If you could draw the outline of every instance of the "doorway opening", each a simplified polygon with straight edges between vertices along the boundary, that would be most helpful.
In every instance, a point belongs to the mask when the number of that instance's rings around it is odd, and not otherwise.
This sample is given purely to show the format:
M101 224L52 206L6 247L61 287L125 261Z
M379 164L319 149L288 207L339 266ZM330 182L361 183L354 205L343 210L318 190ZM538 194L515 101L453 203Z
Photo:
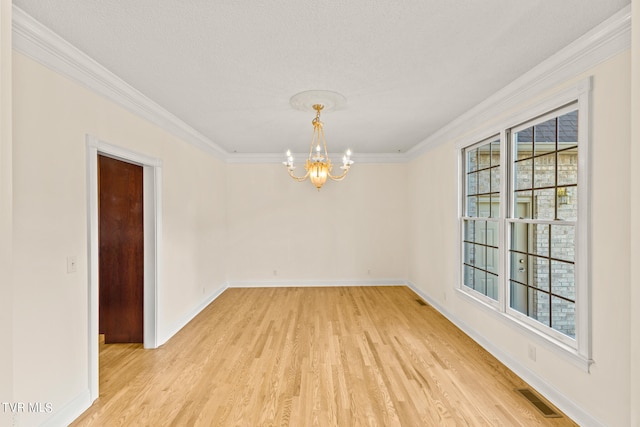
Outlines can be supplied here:
M137 164L127 162L98 153L98 187L99 291L99 334L104 337L105 344L120 343L143 343L144 254L143 199L143 167Z
M98 185L98 156L100 155L138 165L142 167L144 248L143 253L143 348L157 348L157 292L159 281L158 261L160 257L161 189L161 176L162 168L161 161L132 151L103 142L87 134L86 141L87 152L88 254L88 304L89 308L88 319L89 389L91 402L98 398L99 369L99 241L98 216L99 212Z

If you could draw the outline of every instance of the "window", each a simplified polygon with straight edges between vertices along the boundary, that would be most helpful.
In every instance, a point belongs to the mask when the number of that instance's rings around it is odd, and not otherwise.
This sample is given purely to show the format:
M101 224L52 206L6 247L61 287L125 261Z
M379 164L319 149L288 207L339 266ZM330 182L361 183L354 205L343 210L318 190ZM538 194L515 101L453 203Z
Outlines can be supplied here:
M511 131L512 190L510 194L510 216L507 220L510 232L509 257L509 307L571 338L575 338L576 307L575 288L575 236L577 212L578 160L578 112L574 104L571 111L554 112L553 117L520 126Z
M586 228L580 228L580 219L585 217L582 188L586 175L584 170L586 151L586 128L579 100L511 127L502 128L499 135L462 148L461 282L460 290L527 328L540 332L551 340L571 349L583 360L588 359L588 294L586 284L586 256L579 257L578 238L586 233Z
M463 267L463 285L480 293L493 300L498 300L499 233L500 195L500 139L497 137L465 150L464 154L465 164L465 214L463 220L463 250L464 254Z

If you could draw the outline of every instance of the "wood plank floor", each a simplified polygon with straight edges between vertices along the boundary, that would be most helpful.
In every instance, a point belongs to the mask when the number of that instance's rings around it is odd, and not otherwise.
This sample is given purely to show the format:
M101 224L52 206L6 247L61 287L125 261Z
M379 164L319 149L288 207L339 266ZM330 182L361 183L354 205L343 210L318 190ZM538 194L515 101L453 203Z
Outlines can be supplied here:
M228 289L167 343L156 350L144 350L140 345L120 344L100 345L100 398L72 425L145 426L501 426L575 426L569 418L546 418L514 389L528 387L524 382L429 306L420 305L418 296L407 287L270 288Z

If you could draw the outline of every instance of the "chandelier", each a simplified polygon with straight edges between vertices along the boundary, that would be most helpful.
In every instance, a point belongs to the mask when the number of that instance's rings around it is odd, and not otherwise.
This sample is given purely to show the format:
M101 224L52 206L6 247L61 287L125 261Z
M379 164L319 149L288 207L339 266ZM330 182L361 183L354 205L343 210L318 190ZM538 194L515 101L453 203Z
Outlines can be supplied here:
M304 176L296 176L295 173L294 159L289 149L286 154L286 161L283 163L286 167L291 177L298 182L302 182L308 178L315 187L319 190L324 185L328 178L334 181L340 181L344 179L350 170L350 166L354 163L351 159L351 151L348 149L342 159L341 173L336 175L332 175L332 164L329 158L323 126L323 122L320 121L320 114L325 106L317 102L311 106L316 112L316 116L312 121L314 129L309 151L308 157L304 166L305 172Z

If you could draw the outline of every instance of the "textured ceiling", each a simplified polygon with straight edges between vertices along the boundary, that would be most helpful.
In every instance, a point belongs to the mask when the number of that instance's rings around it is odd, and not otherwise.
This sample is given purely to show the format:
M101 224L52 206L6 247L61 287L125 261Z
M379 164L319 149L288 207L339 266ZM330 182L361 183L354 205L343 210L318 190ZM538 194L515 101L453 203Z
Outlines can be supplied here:
M630 3L626 0L481 0L409 0L397 1L365 0L281 0L273 2L240 0L109 0L14 0L14 4L230 153L284 153L287 148L304 153L311 138L313 112L303 112L290 107L289 98L300 91L323 89L338 92L346 97L345 107L322 115L330 151L342 151L349 147L356 153L403 153Z

